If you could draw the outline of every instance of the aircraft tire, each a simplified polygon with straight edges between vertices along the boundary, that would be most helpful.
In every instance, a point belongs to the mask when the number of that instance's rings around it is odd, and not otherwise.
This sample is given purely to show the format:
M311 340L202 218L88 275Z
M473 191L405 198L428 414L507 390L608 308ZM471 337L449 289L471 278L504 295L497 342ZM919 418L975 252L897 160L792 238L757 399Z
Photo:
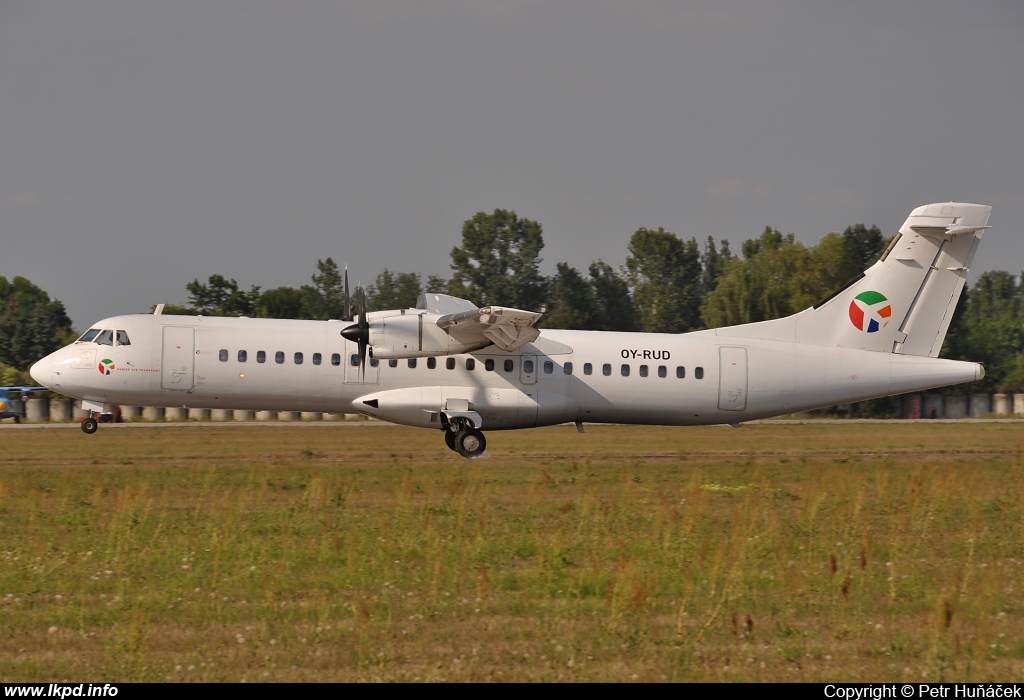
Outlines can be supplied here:
M449 449L453 451L458 451L456 445L456 433L446 429L444 432L444 438L445 442Z
M481 456L486 448L486 440L482 432L472 428L460 430L456 435L455 440L456 449L462 457L473 458Z
M83 420L81 426L83 431L87 434L92 434L96 432L98 428L98 421L94 418L90 417Z

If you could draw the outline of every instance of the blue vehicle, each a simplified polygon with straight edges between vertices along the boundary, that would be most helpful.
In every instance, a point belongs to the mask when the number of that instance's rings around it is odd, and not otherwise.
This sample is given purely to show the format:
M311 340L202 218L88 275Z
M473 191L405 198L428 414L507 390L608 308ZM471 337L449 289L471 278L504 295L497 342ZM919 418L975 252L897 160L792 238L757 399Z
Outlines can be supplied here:
M15 423L20 423L25 416L25 401L29 396L32 391L40 389L40 387L18 386L9 386L7 387L0 387L0 420L13 418Z

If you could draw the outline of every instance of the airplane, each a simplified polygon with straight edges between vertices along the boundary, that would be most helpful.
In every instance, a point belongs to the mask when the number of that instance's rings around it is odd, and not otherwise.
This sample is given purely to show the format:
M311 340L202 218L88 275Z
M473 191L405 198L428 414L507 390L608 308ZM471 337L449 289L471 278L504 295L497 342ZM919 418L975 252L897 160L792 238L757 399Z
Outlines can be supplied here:
M446 445L464 457L477 457L486 450L485 432L572 423L583 433L583 422L670 425L733 424L811 409L978 380L985 375L981 364L937 358L991 210L990 206L951 202L916 208L876 263L822 302L785 318L680 334L535 329L540 313L497 306L478 307L466 300L440 294L424 293L414 308L366 313L363 288L357 288L358 315L352 314L346 271L344 320L316 321L164 315L159 304L152 314L123 315L101 320L72 344L41 359L30 370L33 380L61 394L79 398L89 414L81 429L93 434L104 403L363 414L397 424L443 431Z

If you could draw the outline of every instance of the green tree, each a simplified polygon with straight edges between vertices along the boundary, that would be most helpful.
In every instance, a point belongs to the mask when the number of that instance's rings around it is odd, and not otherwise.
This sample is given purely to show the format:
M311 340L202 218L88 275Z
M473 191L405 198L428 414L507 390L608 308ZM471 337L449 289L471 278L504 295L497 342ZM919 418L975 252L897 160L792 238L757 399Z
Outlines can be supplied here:
M628 283L609 265L600 259L590 264L589 269L590 284L594 294L595 312L591 329L631 332L640 331L639 316L630 294Z
M0 275L0 362L20 371L25 370L36 361L73 340L77 335L72 328L63 303L55 299L51 299L47 293L24 277L16 276L11 281Z
M641 328L648 332L680 333L702 328L701 309L703 271L699 247L695 239L684 240L662 228L655 230L640 228L631 237L628 247L629 253L625 262L628 280L633 291L633 299L639 312Z
M514 211L497 209L491 214L480 212L464 222L462 233L462 245L451 250L451 268L454 274L449 284L449 292L483 306L490 304L532 310L540 309L545 299L545 281L539 270L543 245L542 229L539 223L518 217Z
M974 390L1024 391L1024 315L1022 311L1022 286L1014 275L1004 271L989 271L982 274L970 291L966 290L951 323L944 345L942 355L954 359L981 362L986 368L986 378L971 385Z
M417 299L423 290L420 280L420 276L416 273L393 273L386 268L382 273L378 274L374 283L367 288L367 307L369 311L415 308Z
M742 245L743 257L734 259L729 262L715 289L705 297L702 307L703 317L710 328L760 321L785 316L813 305L837 285L832 283L834 273L822 271L807 248L791 234L784 235L770 227L766 227L759 238L745 240ZM833 237L826 246L830 252L821 252L822 259L833 257L837 238Z
M263 318L300 319L311 319L311 313L309 309L313 288L305 284L302 288L282 287L266 290L261 296L255 307L255 316Z
M867 227L862 223L846 228L842 235L844 244L848 252L851 266L849 277L851 278L875 262L885 248L887 242L879 228L875 226Z
M213 316L253 316L260 296L259 287L254 285L247 291L241 290L235 279L226 279L223 275L215 274L210 276L207 283L201 283L196 279L186 285L189 296L189 305L197 314Z
M302 288L308 296L307 309L310 318L322 320L335 319L341 319L344 315L344 275L330 256L324 260L318 260L316 265L317 271L311 277L313 284L311 288L306 285ZM356 313L353 301L352 313Z
M597 311L594 291L588 280L577 270L564 261L556 264L556 273L548 282L549 295L546 314L541 323L544 327L583 330L594 329Z

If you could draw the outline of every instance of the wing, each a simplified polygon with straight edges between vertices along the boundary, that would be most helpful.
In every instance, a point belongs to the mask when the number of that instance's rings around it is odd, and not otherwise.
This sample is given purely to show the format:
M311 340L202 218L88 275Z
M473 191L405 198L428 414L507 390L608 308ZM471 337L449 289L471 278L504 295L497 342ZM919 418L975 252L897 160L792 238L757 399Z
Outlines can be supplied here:
M537 339L540 332L532 326L543 314L505 307L490 306L482 309L474 309L445 315L437 319L436 325L447 333L454 339L466 345L482 346L490 343L507 352L512 352Z

